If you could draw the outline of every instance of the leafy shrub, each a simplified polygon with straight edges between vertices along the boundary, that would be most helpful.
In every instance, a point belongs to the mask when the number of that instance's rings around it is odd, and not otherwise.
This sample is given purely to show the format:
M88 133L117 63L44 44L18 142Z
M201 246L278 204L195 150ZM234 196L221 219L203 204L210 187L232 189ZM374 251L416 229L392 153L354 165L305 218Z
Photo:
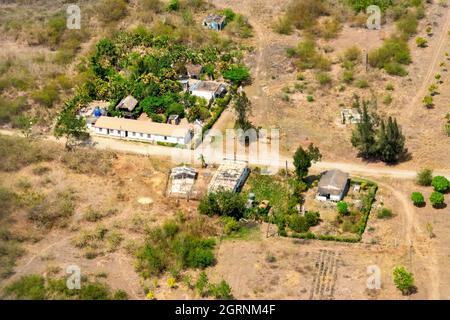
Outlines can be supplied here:
M414 13L409 13L397 21L397 27L398 29L402 34L405 38L408 38L416 33L417 31L418 24L417 15L413 14Z
M298 44L297 48L295 50L295 55L298 59L297 61L297 65L301 70L310 69L319 69L325 71L330 70L331 62L327 58L317 51L315 42L310 39L306 39Z
M425 200L423 194L419 192L413 192L411 195L411 199L415 206L421 206L425 204Z
M178 0L170 0L167 6L167 10L170 11L175 11L179 10L180 6L180 1Z
M345 50L343 54L344 61L359 62L360 62L362 58L362 54L361 49L357 46L352 46Z
M391 210L387 208L383 208L378 211L377 216L378 219L383 219L390 218L394 215L393 214Z
M238 85L242 84L244 82L248 81L250 78L250 73L247 67L246 67L242 65L233 65L226 71L223 74L224 79L226 79L232 82L233 84Z
M337 209L339 214L344 215L348 214L348 205L347 203L343 201L339 201L337 204Z
M412 293L415 287L414 284L414 279L412 273L408 272L405 267L401 266L397 266L394 270L393 273L393 277L394 283L398 289L402 292L403 295L407 295Z
M168 221L160 228L155 228L150 231L146 244L137 251L137 257L138 261L137 268L146 279L151 275L157 275L165 271L177 268L204 268L213 264L215 260L213 250L216 242L212 239L204 239L188 225L184 222L178 224L173 221Z
M316 74L316 78L320 85L323 86L331 84L332 80L330 75L329 74L324 72L319 72L321 73Z
M210 289L209 287L210 292L215 299L222 300L229 300L233 299L232 290L230 285L224 280L223 279L220 283L213 285L215 284L210 285Z
M294 214L290 216L288 220L288 224L289 228L296 232L300 232L301 233L306 232L310 229L309 228L308 222L306 218L297 214Z
M352 82L353 82L354 78L354 75L352 71L347 70L343 72L342 77L342 81L348 84Z
M437 208L441 207L444 203L445 199L443 194L435 191L435 192L432 193L430 197L430 201L433 207Z
M238 221L232 217L222 217L222 221L224 225L223 230L224 230L224 234L228 235L234 232L236 232L240 230L240 225Z
M434 190L441 193L445 193L448 189L450 187L450 183L448 179L443 176L438 176L434 177L431 184L434 188Z
M367 81L368 80L360 79L356 81L355 85L357 88L364 89L369 87L369 85Z
M425 186L430 186L432 182L433 178L433 171L425 168L426 169L423 169L417 173L416 182L418 185Z
M393 0L348 0L346 1L355 12L365 11L368 6L373 5L379 6L381 10L384 11L388 8L393 5Z
M406 65L411 63L410 51L407 42L399 38L393 37L385 40L383 44L380 48L372 50L369 54L369 62L372 67L382 68L386 70L389 74L396 75L405 75L406 71L402 65Z
M417 37L419 38L416 38L416 45L421 48L424 48L428 46L428 41L425 39L421 37Z
M319 212L307 211L305 214L305 216L307 223L309 227L316 226L320 221L320 214Z
M236 219L240 219L244 216L246 200L242 195L231 191L222 191L224 192L210 193L201 200L198 208L201 214L204 214L210 216L216 215L232 217Z

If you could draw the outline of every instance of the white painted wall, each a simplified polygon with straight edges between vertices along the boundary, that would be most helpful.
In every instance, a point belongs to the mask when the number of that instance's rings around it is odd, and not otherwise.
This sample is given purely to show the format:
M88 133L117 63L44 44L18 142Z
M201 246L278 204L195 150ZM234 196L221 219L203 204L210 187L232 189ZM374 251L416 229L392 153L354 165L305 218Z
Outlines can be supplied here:
M201 97L207 100L207 102L211 102L214 98L214 93L211 92L201 91L194 90L190 93L193 95L199 97Z
M163 135L148 134L129 131L127 136L125 136L126 132L122 130L119 134L118 130L112 130L110 129L108 134L108 129L95 127L95 133L101 135L113 137L120 137L124 138L128 140L150 142L162 142L180 144L185 144L189 143L191 137L189 133L184 137L161 136Z

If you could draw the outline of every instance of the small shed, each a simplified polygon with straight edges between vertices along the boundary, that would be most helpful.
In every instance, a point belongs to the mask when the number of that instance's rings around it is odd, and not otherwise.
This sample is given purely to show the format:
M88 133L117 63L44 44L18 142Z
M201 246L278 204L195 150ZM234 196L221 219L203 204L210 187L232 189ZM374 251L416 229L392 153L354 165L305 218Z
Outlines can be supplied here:
M330 170L324 173L321 178L318 185L318 190L317 199L321 201L333 201L337 202L342 200L347 192L349 187L349 174L336 169Z
M130 95L122 99L116 107L116 109L117 109L123 112L125 117L132 117L132 113L136 106L137 106L138 102L133 96Z
M184 166L179 167L172 168L170 175L170 179L169 194L172 196L184 197L188 197L191 195L195 182L197 175L197 171L190 167Z
M204 20L203 21L203 26L204 26L211 29L219 31L222 30L225 26L226 17L224 16L213 14L208 14Z

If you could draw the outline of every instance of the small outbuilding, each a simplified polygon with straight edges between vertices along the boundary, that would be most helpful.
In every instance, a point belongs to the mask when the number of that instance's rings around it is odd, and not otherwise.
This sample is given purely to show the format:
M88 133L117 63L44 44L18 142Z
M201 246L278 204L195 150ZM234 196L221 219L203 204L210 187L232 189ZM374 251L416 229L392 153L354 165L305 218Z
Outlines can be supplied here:
M126 118L133 118L133 113L132 113L136 106L137 106L138 102L133 96L130 95L122 99L116 107L117 110L121 111Z
M221 191L231 191L236 193L240 191L245 182L248 177L250 170L246 162L243 161L225 160L219 167L215 173L209 185L208 190L209 193L213 193Z
M321 201L332 201L337 202L342 200L348 191L349 185L349 174L336 169L330 170L324 173L321 178L318 185L318 190L317 199Z
M195 96L201 97L207 100L208 103L210 103L217 98L222 97L227 93L227 86L223 83L212 81L199 81L189 85L188 89L191 94Z
M190 167L184 166L176 167L171 170L170 176L169 195L173 196L182 197L190 197L194 186L197 175L197 171Z
M225 26L226 21L226 17L221 15L212 14L208 14L203 21L203 26L207 27L207 28L219 31L223 30L223 29Z

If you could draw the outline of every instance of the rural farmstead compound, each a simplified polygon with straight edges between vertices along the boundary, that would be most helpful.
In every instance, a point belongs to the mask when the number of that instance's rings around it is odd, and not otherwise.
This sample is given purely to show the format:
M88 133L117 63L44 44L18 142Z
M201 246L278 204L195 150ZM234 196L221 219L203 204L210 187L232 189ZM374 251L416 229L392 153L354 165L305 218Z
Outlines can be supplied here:
M171 306L162 319L200 315L227 320L249 310L260 310L254 319L273 320L261 309L274 303L277 317L305 316L304 300L402 300L413 306L418 300L450 300L450 109L450 0L90 0L78 1L56 0L22 1L0 0L0 296L0 300L147 300L153 310L169 299L182 308L178 317ZM280 300L289 300L296 308L286 312ZM176 301L201 300L193 303Z

